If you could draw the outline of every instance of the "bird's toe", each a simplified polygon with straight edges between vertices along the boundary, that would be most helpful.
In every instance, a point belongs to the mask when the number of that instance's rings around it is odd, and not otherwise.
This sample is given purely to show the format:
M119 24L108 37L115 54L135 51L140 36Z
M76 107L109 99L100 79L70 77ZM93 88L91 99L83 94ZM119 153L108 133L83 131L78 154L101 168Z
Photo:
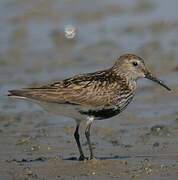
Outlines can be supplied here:
M88 158L84 156L80 156L78 159L79 161L83 161L88 159Z

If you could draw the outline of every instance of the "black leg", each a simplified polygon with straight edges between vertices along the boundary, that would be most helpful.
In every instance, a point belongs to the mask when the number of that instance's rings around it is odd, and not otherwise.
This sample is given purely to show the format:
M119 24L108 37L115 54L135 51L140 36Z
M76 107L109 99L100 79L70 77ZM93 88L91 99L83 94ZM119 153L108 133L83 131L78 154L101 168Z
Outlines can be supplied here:
M79 131L78 133L79 129L79 124L77 124L74 135L78 148L80 155L79 160L81 161L85 159L85 157L80 143Z
M86 140L87 138L87 143L89 147L90 153L90 159L93 159L94 158L93 151L90 139L90 130L92 122L93 121L89 121L86 128L85 132Z

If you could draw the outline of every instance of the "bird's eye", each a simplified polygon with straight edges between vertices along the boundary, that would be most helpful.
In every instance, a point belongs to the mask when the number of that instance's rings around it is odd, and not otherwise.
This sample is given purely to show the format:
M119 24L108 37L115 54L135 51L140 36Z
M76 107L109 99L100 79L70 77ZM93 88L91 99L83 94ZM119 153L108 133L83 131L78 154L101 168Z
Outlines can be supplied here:
M132 64L134 65L132 66L136 66L134 67L138 66L138 62L134 61Z

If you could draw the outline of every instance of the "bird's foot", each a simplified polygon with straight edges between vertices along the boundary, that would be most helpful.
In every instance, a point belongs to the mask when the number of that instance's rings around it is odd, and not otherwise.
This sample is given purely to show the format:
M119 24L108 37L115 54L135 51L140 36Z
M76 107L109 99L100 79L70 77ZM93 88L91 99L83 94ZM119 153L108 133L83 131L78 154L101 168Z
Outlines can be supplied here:
M93 161L97 160L94 156L90 156L89 160L95 160Z
M83 155L81 155L78 160L81 161L88 160L88 158Z
M94 156L86 157L83 155L82 155L77 159L80 161L90 160L94 161L97 160Z

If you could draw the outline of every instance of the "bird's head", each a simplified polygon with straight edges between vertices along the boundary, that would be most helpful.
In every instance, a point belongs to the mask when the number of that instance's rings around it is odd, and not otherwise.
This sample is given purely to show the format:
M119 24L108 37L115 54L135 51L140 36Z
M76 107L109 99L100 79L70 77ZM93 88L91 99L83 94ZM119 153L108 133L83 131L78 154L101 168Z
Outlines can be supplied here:
M143 59L140 57L133 54L125 54L121 56L120 56L112 68L119 76L124 76L130 80L136 81L137 79L142 78L146 78L155 82L159 84L165 88L170 91L171 90L165 83L154 76L153 76L147 68Z

